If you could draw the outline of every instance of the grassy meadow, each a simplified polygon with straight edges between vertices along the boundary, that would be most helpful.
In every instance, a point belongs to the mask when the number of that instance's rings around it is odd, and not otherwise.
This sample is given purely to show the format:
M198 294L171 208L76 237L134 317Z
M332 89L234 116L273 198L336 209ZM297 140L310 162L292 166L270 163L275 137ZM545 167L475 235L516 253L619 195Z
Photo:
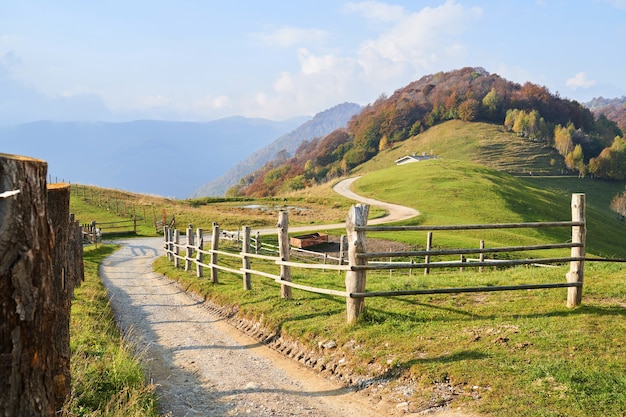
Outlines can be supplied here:
M98 267L102 260L116 250L115 245L86 246L84 253L85 280L80 287L76 288L72 305L70 327L71 369L72 385L70 401L65 405L62 415L68 417L127 417L158 417L154 388L146 383L142 366L136 357L132 346L122 339L109 304L106 291L98 276Z
M178 269L162 258L155 263L155 269L179 281L183 287L219 304L238 307L240 315L261 321L263 325L314 350L327 340L337 341L338 351L321 353L329 363L342 357L341 366L353 370L353 380L376 394L407 403L410 412L419 412L446 405L490 416L626 416L626 292L625 267L620 263L588 262L585 266L585 283L582 307L566 309L566 289L379 298L366 298L366 310L355 326L345 324L345 299L293 290L293 300L280 299L280 288L271 280L253 275L253 290L243 292L240 276L221 272L219 285ZM587 194L588 256L626 258L626 225L615 218L607 204L625 185L567 177L512 176L474 163L446 158L394 167L390 161L409 152L393 149L360 168L363 177L354 184L353 191L368 196L417 208L422 215L403 224L459 224L571 220L570 193L579 192ZM378 291L463 286L486 286L563 282L569 266L563 265L552 268L521 267L504 269L487 268L483 274L472 269L437 271L425 276L422 270L368 273L367 291ZM487 247L565 242L571 237L569 229L518 229L502 231L434 232L434 247L476 247L482 238ZM247 212L240 201L206 201L198 202L168 202L184 226L189 223L206 227L230 210L229 225L246 224L247 216L259 215L256 225L276 223L276 213ZM333 195L328 185L287 196L278 205L307 205L306 220L293 215L297 224L343 221L350 203ZM324 288L344 289L344 277L336 272L304 271L292 269L293 281ZM425 234L415 233L377 233L372 236L418 248L424 247ZM253 259L251 267L276 273L276 265ZM79 218L79 204L73 194L72 203ZM550 166L548 158L531 169ZM267 205L269 201L244 203ZM390 382L379 388L378 381Z

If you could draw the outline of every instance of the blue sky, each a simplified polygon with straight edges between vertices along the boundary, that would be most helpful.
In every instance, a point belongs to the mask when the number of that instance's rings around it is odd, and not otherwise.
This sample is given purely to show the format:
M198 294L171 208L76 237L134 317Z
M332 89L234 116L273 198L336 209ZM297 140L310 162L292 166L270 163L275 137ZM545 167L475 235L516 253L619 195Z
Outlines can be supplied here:
M626 0L430 1L310 1L114 0L103 2L71 0L1 0L0 5L0 125L42 119L63 120L116 121L143 119L205 121L235 115L282 120L296 116L311 115L345 101L366 104L428 74L477 65L517 83L531 82L546 86L551 92L583 102L598 96L610 98L626 96Z

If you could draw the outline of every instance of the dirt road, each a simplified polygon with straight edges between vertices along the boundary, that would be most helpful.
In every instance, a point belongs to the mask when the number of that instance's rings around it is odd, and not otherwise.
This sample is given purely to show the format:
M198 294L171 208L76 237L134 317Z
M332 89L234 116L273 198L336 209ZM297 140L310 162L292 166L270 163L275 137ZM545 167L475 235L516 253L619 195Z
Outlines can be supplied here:
M406 405L380 401L373 403L371 399L323 377L311 369L268 348L229 325L202 300L184 291L174 282L152 271L151 265L156 258L164 253L162 238L116 240L123 247L104 261L100 270L100 275L109 292L111 303L122 331L134 342L143 356L150 378L156 386L161 411L165 416L303 416L354 417L392 416L404 413Z
M373 225L398 221L407 219L420 215L419 211L412 208L390 203L388 203L373 199L360 196L351 191L350 187L359 177L354 177L339 182L333 187L333 191L353 200L382 208L388 212L388 215L386 216L368 221L368 224Z
M354 177L340 181L333 187L333 191L345 197L359 202L364 203L381 208L387 211L387 215L379 218L373 219L368 221L368 225L375 225L399 221L409 219L420 214L418 210L392 203L388 203L358 195L351 191L350 187L359 177ZM338 223L334 224L298 226L289 228L289 232L299 232L325 230L345 228L345 223ZM276 228L259 229L259 234L276 234Z
M151 265L155 258L163 254L161 238L118 240L123 248L105 260L101 266L100 275L109 292L112 305L121 328L129 335L143 354L151 377L157 388L162 413L174 416L369 416L389 415L393 406L375 406L368 403L366 398L321 377L312 370L261 345L224 322L205 307L203 301L181 290L176 283L151 271Z

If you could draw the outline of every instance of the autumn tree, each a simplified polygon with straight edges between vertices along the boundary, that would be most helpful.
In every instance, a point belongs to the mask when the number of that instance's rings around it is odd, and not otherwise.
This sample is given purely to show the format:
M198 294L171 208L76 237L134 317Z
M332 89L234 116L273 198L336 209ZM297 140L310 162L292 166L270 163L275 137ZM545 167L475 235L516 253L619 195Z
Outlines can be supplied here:
M464 101L459 105L458 110L458 115L461 120L470 122L471 121L475 121L478 117L480 105L477 99L470 98Z
M624 192L622 192L616 195L615 195L610 204L611 210L618 214L620 217L622 219L626 217L626 196Z
M495 88L492 88L483 98L482 105L485 110L486 117L490 120L496 120L498 112L499 100L498 94Z
M520 112L520 110L518 109L508 109L505 116L504 125L507 129L509 131L513 131L513 127Z
M554 130L554 146L557 150L562 156L566 156L573 151L574 147L573 140L573 136L575 129L572 123L569 123L566 127L560 126L562 125L557 125Z
M389 141L386 134L380 140L379 142L378 151L381 152L385 150L389 145Z
M571 152L566 155L565 161L566 167L571 170L577 170L579 173L579 177L584 177L587 172L587 167L584 160L584 155L582 147L580 144L577 144Z
M601 153L596 157L591 159L589 163L589 170L596 178L602 178L620 180L626 179L626 141L622 138L618 136L610 147L603 149Z

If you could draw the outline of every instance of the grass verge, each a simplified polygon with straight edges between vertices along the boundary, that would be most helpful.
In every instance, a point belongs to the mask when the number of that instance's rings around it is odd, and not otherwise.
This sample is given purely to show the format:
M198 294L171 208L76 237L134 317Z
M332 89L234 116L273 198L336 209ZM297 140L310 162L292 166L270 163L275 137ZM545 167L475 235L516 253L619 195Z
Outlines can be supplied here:
M294 290L293 300L281 300L279 287L272 281L254 276L252 291L242 291L241 277L221 272L219 285L174 268L161 258L154 267L197 293L221 305L237 305L240 314L318 351L321 357L351 371L358 382L372 393L407 403L410 412L420 412L443 406L467 408L491 416L626 416L626 302L625 268L619 264L587 263L583 305L571 311L565 307L565 289L551 290L366 299L366 311L355 326L345 325L345 300ZM418 208L423 214L408 224L446 224L569 220L570 192L588 193L588 254L622 257L626 243L623 227L606 208L606 203L621 185L574 179L528 178L524 180L469 163L439 160L381 170L363 177L354 184L361 194ZM481 273L450 271L423 276L420 271L368 274L368 291L458 286L499 285L563 282L567 266L551 269L523 267ZM435 247L456 247L477 246L479 239L486 239L487 246L514 245L568 240L568 232L541 232L524 233L494 232L488 235L436 233ZM343 276L333 272L291 272L295 282L326 288L344 289ZM424 245L423 235L404 239L395 234L377 236L416 246ZM332 352L318 348L331 339L339 348ZM276 268L253 262L252 268Z
M75 297L72 304L70 329L71 365L72 386L70 399L64 408L62 415L69 417L79 416L118 417L126 416L141 417L149 417L158 416L153 386L146 384L142 366L133 351L133 347L121 337L111 310L105 289L98 276L98 267L102 260L116 250L115 245L100 245L96 247L86 247L84 253L85 281L75 291Z
M587 281L582 306L572 310L565 307L566 289L381 298L366 298L366 309L356 325L347 325L345 321L345 303L344 299L294 290L292 300L280 299L280 287L271 280L254 276L252 291L242 291L241 277L221 272L219 284L211 284L209 280L173 267L164 257L155 262L155 269L180 282L182 286L220 305L236 305L243 317L254 319L288 339L297 340L329 363L335 361L351 379L374 395L406 403L410 412L419 413L445 406L476 411L489 416L622 416L626 414L626 303L626 283L623 278L624 268L616 264L590 264L587 268ZM525 267L477 272L444 271L424 276L421 271L368 274L368 291L379 290L563 282L567 266L550 269ZM342 289L344 277L332 272L294 271L292 275L295 282L327 288ZM319 348L331 339L339 348L331 351ZM253 270L273 267L258 261Z

